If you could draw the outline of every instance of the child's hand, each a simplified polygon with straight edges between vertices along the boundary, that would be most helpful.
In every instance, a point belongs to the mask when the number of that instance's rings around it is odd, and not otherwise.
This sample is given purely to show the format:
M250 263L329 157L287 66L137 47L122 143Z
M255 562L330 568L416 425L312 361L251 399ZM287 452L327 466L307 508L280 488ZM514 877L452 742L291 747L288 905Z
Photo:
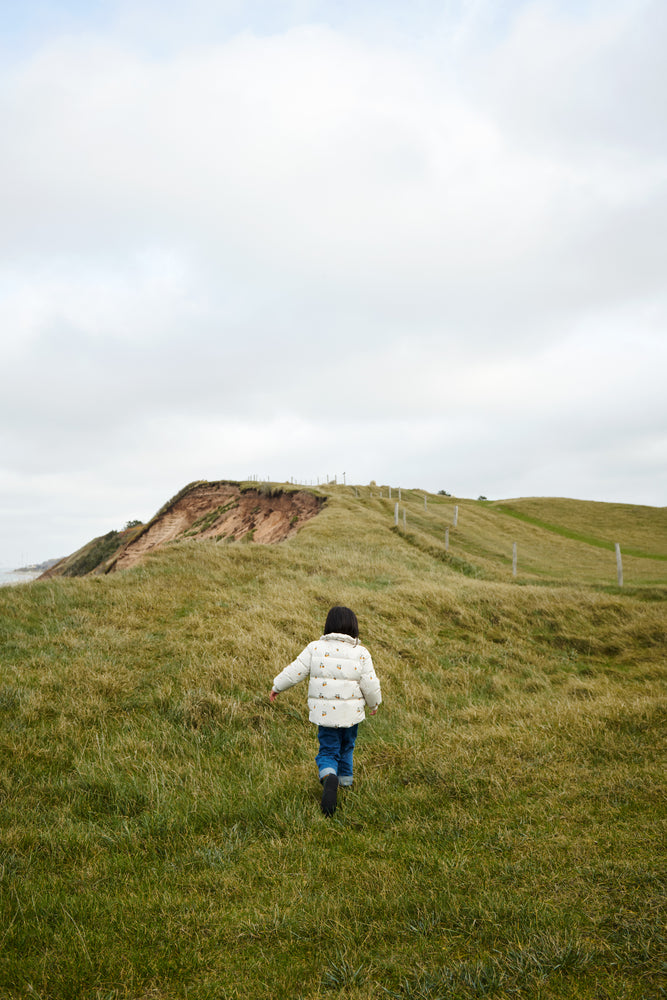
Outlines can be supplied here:
M271 703L275 702L277 698L278 692L271 690L269 697Z
M377 706L376 708L372 709L370 713L371 715L375 715L377 712Z

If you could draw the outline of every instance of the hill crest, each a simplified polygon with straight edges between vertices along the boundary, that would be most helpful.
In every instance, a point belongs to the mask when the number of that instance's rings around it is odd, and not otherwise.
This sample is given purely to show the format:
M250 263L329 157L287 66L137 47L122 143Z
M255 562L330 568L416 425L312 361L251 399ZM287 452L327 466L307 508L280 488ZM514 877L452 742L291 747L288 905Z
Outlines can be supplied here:
M56 576L73 576L108 573L133 566L148 553L172 541L181 540L252 541L263 544L280 542L294 535L304 524L318 513L326 498L310 491L263 485L251 487L238 482L224 480L215 482L199 481L189 484L162 507L147 524L98 537L45 572L40 579Z
M313 545L329 544L331 535L352 534L365 549L378 529L386 542L407 554L407 546L446 566L450 571L479 579L528 583L615 585L617 573L615 543L621 544L626 585L661 586L667 583L667 509L559 498L530 497L496 501L474 500L378 485L359 486L330 483L311 489L300 485L219 480L191 482L165 503L147 524L128 524L125 530L96 538L46 572L42 577L99 575L130 567L171 542L206 541L210 543L245 542L272 544L291 538L326 506L328 512L307 535ZM401 513L396 519L396 501ZM513 566L516 545L516 573Z

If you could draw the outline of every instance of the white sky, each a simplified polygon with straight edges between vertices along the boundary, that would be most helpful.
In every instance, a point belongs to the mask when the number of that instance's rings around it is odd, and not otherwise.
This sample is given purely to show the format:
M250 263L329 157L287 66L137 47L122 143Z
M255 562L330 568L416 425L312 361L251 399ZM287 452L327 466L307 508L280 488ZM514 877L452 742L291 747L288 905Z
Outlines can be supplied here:
M264 476L307 480L346 472L348 482L383 482L475 497L554 495L657 505L667 504L667 65L665 0L432 0L410 3L375 0L125 0L26 0L0 6L0 303L0 567L66 555L94 536L150 515L189 480Z

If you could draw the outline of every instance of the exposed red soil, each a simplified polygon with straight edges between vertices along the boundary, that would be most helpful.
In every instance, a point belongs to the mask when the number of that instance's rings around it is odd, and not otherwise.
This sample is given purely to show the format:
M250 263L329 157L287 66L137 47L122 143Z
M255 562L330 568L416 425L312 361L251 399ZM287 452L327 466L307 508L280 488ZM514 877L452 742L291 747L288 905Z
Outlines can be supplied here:
M189 538L196 540L215 538L237 540L252 533L251 540L257 543L275 543L293 536L303 524L319 512L325 500L307 491L270 493L260 488L242 491L237 484L221 482L194 484L151 521L145 530L123 547L109 568L110 570L125 569L135 564L147 553L173 540Z

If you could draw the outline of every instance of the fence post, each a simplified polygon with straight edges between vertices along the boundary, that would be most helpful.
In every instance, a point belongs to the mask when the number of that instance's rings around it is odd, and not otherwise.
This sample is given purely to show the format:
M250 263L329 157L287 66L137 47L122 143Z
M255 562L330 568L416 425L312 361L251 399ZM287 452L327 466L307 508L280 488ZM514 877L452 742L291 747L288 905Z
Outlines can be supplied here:
M403 512L403 524L404 530L406 527L406 511L404 507Z
M513 559L512 568L513 576L516 577L517 573L517 544L515 541L513 544Z
M453 526L455 527L457 526L458 516L458 505L455 505L454 510Z
M390 500L392 497L392 489L390 485L388 488L388 496Z
M446 553L449 549L449 528L446 528L445 535L445 547Z
M395 503L394 518L395 522L395 526L398 526L399 514L399 507L398 503Z
M401 500L401 489L399 486L398 491L398 496L400 502Z
M427 497L428 496L424 495L424 509L426 512L427 508Z
M615 543L616 558L617 566L617 572L618 586L623 588L623 573L621 551L619 543Z

